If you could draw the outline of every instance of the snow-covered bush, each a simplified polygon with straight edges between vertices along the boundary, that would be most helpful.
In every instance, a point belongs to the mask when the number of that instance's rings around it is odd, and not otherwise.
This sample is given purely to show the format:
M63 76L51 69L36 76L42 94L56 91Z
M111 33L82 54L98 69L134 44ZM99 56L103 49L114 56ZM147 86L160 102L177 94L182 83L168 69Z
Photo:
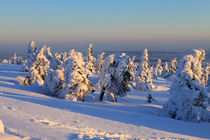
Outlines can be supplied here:
M95 72L95 63L96 59L93 55L93 47L92 49L93 46L91 42L89 45L89 46L86 59L87 62L86 65L87 72L91 74L93 72Z
M3 59L1 63L8 63L10 62L6 59Z
M192 121L210 121L210 112L206 111L207 99L208 97L206 92L206 88L204 87L203 78L203 73L202 62L205 58L205 51L201 49L200 50L192 49L194 50L187 51L183 57L180 64L178 71L177 69L176 77L173 82L173 84L171 90L172 95L170 99L164 104L163 109L164 113L165 113L170 117L181 120Z
M57 70L50 69L48 70L48 74L45 80L44 86L47 88L50 93L50 95L55 96L57 97L60 91L64 88L65 85L64 81L65 83L64 79L65 81L64 75L64 71L61 67L61 69L57 69Z
M104 52L99 55L98 56L97 60L95 64L95 69L97 73L100 73L103 66L104 58L105 53Z
M91 88L88 86L92 85L88 78L87 77L85 66L85 62L83 61L83 57L82 53L73 51L70 52L75 53L71 55L71 57L66 61L68 62L65 68L64 72L65 82L65 86L61 91L57 97L64 98L67 100L73 100L75 101L79 99L83 101L84 101L85 96L88 94L88 90Z
M46 48L46 46L43 46L39 51L35 59L35 62L34 62L29 70L29 71L26 76L25 79L22 77L18 77L19 83L23 85L33 85L33 84L41 86L44 84L44 81L47 75L47 72L49 68L50 61L46 58L45 54Z
M156 65L154 71L154 75L153 76L156 80L157 78L157 77L162 75L163 68L161 64L161 60L159 58L158 61Z
M149 67L149 63L148 63L149 61L147 48L146 50L145 48L141 56L141 59L138 66L139 66L136 78L136 89L140 90L145 91L151 90L153 87L152 81L152 77Z
M98 84L100 89L100 99L98 100L102 101L103 99L104 94L106 93L108 101L116 102L117 100L117 96L124 97L122 96L126 96L126 92L129 90L128 87L129 82L131 79L130 72L128 68L129 62L129 57L124 54L120 55L116 55L116 57L114 54L110 55L105 59L101 72L101 76Z

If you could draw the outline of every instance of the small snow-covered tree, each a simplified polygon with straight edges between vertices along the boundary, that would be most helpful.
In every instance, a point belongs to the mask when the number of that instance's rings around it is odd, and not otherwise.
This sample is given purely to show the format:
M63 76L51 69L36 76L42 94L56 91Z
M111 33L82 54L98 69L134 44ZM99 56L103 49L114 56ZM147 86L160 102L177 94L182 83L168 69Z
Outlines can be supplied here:
M44 84L44 81L47 75L47 72L49 68L50 61L46 58L45 54L46 48L46 46L43 46L39 51L35 59L35 61L32 65L30 69L25 78L25 79L22 77L18 77L19 81L20 84L25 85L31 85L35 84L41 86Z
M14 64L20 65L24 64L24 63L25 59L24 61L23 57L15 55L17 54L15 52L13 56L13 57L10 58L9 63Z
M12 58L9 59L11 60L9 60L11 64L16 64L17 58L17 56L15 52Z
M171 74L169 70L168 63L169 62L165 62L163 69L162 76L162 77L167 78L171 76Z
M126 92L128 91L128 86L129 82L131 79L130 72L128 68L129 62L129 57L125 54L114 56L116 55L112 54L107 57L104 62L101 73L101 76L98 84L100 88L100 96L99 100L102 101L103 99L104 94L106 93L108 101L116 102L117 100L117 96L124 97L122 96L126 96Z
M163 68L161 64L161 60L159 58L158 61L156 65L154 71L154 75L153 76L156 80L157 78L157 77L162 75Z
M99 55L98 56L97 60L95 64L95 69L97 73L100 73L103 66L104 58L105 53L104 52Z
M171 62L169 70L171 74L174 74L175 73L177 69L177 63L178 65L177 60L177 58L174 58Z
M58 97L63 98L64 98L67 100L73 100L75 101L79 99L83 101L84 101L85 96L88 94L89 87L91 84L89 83L91 83L87 77L86 71L85 68L85 62L83 61L83 57L82 53L74 51L74 55L73 53L70 58L66 61L68 62L66 66L64 71L65 81L65 87L63 88L58 96ZM72 50L71 52L73 52Z
M61 68L56 70L50 69L48 70L48 74L45 80L44 86L47 88L50 93L50 95L55 96L57 97L59 93L64 87L65 85L64 72L65 71Z
M204 68L203 75L201 79L203 84L203 86L207 86L208 81L210 73L210 64L208 63L207 63Z
M93 47L92 49L93 46L91 42L89 45L89 46L86 59L87 63L86 64L86 68L88 72L88 73L92 74L90 73L95 72L95 65L94 67L96 59L93 55Z
M193 121L210 121L210 112L206 111L207 105L207 99L208 97L206 92L206 88L204 87L203 78L203 73L202 62L205 58L205 51L201 49L192 49L194 50L187 51L182 59L178 70L176 74L176 78L174 79L173 84L171 90L172 95L170 99L164 104L163 109L164 113L165 113L170 117L180 120Z
M131 76L131 81L134 81L135 79L135 73L133 72L135 72L137 68L137 63L136 65L135 60L136 56L135 56L131 59L130 57L129 59L129 63L128 68L130 72Z

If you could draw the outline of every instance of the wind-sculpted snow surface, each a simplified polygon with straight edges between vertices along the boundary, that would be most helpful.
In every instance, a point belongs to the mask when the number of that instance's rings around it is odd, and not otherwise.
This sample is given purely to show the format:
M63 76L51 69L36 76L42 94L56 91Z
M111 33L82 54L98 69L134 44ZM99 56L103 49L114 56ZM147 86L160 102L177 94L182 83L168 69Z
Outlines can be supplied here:
M209 131L210 127L209 123L196 123L180 121L169 118L159 117L162 105L167 101L170 96L168 91L170 87L171 83L165 79L159 78L152 81L155 86L152 93L157 101L150 104L145 103L145 97L148 93L133 90L127 93L127 98L118 98L118 103L107 102L106 97L103 102L98 102L99 93L90 94L85 97L86 102L76 102L63 100L49 96L47 96L48 92L44 87L36 86L24 86L18 85L17 76L22 76L26 73L21 72L23 66L0 63L0 120L2 120L4 129L4 133L0 133L0 139L3 140L7 139L11 140L15 139L32 140L61 140L65 139L72 140L76 139L80 140L87 139L114 139L118 140L131 139L188 139L193 140L210 139L210 135ZM210 110L209 105L207 110Z

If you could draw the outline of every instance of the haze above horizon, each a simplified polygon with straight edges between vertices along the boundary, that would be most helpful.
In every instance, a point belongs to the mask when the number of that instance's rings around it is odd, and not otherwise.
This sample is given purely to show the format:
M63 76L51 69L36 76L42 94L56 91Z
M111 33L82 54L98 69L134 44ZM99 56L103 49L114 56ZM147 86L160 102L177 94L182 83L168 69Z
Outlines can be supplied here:
M11 52L11 50L19 52L22 51L30 40L34 40L40 42L37 44L45 44L57 49L71 49L73 48L81 50L88 46L89 42L93 42L94 46L96 46L96 50L102 50L106 51L110 50L133 51L137 50L140 51L144 48L148 48L152 50L162 50L175 51L193 48L203 48L209 51L210 41L210 1L188 0L183 1L183 0L170 1L164 0L160 1L154 0L146 0L148 1L136 0L129 1L123 0L99 0L81 1L83 0L73 1L64 0L62 1L38 0L34 1L30 0L18 0L8 1L4 0L0 2L0 15L1 19L0 26L0 43L1 53Z

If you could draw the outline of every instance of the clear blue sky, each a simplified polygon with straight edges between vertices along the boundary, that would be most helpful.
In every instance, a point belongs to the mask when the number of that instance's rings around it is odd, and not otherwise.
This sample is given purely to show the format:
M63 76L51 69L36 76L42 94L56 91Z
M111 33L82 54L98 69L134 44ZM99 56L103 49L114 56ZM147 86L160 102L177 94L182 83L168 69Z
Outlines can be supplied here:
M165 49L172 50L176 50L201 47L206 49L210 48L210 0L73 0L0 0L0 44L1 50L13 49L17 51L25 47L29 40L33 40L37 41L41 44L46 44L58 49L59 48L83 48L80 46L85 46L92 41L98 50L109 50L114 48L116 50L135 50L140 51L146 47L153 50L160 50Z

